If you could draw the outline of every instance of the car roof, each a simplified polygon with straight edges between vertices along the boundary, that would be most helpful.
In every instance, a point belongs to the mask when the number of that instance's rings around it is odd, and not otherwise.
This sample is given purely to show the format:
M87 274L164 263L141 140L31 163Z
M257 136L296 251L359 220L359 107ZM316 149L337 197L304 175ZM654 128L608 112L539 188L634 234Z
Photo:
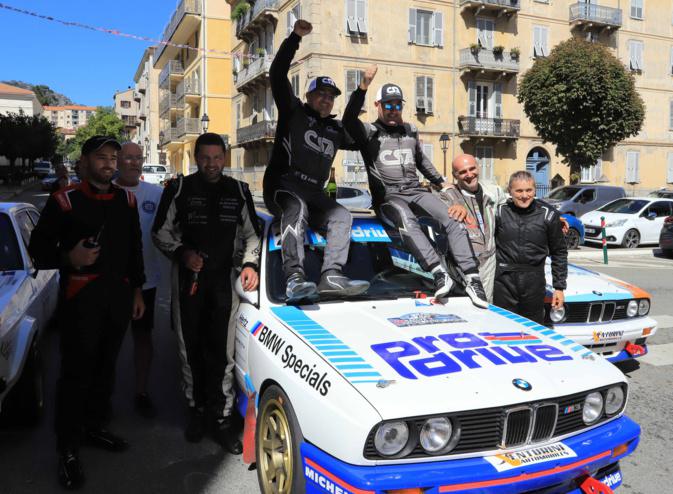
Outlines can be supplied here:
M36 209L35 206L29 203L17 202L0 202L0 212L9 213L19 209L27 208L25 207Z

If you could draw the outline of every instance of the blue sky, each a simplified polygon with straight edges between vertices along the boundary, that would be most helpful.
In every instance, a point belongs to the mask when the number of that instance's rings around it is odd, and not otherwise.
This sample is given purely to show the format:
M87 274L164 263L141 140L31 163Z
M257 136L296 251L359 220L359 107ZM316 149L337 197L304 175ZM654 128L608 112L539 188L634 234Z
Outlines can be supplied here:
M76 103L95 106L100 105L111 106L114 92L133 84L133 77L141 57L148 43L72 27L0 9L0 43L3 48L0 63L0 80L21 80L35 84L45 84L69 97ZM159 38L178 2L172 0L1 0L4 4L69 21L114 29L131 34Z

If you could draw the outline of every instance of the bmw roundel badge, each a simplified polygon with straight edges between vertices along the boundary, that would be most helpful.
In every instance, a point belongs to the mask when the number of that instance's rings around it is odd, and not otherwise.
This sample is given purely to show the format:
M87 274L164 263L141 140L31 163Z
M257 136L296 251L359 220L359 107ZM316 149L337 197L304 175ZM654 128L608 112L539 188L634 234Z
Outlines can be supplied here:
M529 391L532 389L532 385L524 379L516 378L517 379L513 379L512 383L515 387L524 391Z

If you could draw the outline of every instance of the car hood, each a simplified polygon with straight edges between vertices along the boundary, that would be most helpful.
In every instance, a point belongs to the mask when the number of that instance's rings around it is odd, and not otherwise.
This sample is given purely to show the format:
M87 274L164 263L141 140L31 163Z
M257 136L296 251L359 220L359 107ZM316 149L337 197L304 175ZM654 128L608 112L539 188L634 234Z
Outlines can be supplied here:
M599 211L595 210L582 215L581 220L584 225L600 226L601 222L601 217L605 217L606 224L612 221L621 219L625 219L630 220L637 216L633 214L615 213Z
M566 303L583 302L594 302L628 300L635 298L651 298L650 294L643 290L626 282L604 275L576 265L568 264L567 288L564 292ZM546 302L550 302L553 291L551 269L551 264L548 259L545 268L545 272L547 285L546 290L547 297Z
M549 329L494 306L487 310L475 308L466 297L454 297L445 305L436 305L428 299L406 299L360 302L323 303L319 305L299 307L277 307L272 310L274 317L305 341L372 404L383 419L484 408L552 398L624 381L624 374L582 346ZM524 391L514 384L520 380L526 381L532 388Z
M5 272L0 272L0 338L4 336L14 325L19 318L24 314L26 301L32 297L32 289L31 284L27 282L27 274L23 271L9 271Z

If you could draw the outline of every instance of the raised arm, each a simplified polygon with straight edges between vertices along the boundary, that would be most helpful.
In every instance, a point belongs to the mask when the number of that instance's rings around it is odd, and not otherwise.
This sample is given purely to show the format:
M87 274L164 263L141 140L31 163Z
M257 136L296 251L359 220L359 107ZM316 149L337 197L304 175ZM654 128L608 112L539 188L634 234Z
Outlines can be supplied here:
M377 71L377 65L372 65L367 68L358 88L352 93L350 97L344 113L342 121L345 129L360 149L364 149L368 138L366 127L359 119L360 111L364 104L366 92L375 76Z
M308 34L312 31L312 25L304 20L296 20L293 32L283 41L276 54L269 70L272 93L279 115L285 115L291 112L293 108L301 104L300 100L295 96L292 90L291 84L287 76L293 59L299 47L302 37Z

